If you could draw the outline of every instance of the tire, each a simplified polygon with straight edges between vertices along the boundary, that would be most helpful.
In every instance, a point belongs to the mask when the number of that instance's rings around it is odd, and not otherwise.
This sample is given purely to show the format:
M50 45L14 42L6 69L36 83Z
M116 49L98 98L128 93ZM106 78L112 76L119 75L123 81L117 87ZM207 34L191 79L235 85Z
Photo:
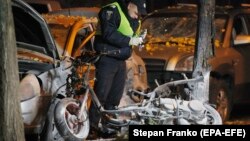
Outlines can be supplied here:
M222 119L223 123L228 120L232 109L232 88L231 82L230 80L222 79L217 79L212 77L211 79L210 77L210 103L214 104L216 107L216 109L220 115Z
M56 105L54 113L55 115L55 124L57 128L58 131L65 141L81 141L86 139L88 135L90 127L89 119L87 115L87 110L84 110L82 121L81 118L79 123L79 120L75 118L77 117L75 115L79 113L80 108L78 103L73 99L69 98L64 98L66 99L63 99ZM72 121L72 118L74 118L74 121ZM71 122L70 120L71 117Z
M43 128L43 129L40 135L40 140L43 141L63 141L63 140L59 133L58 132L57 128L55 128L54 116L54 112L56 105L60 100L58 99L56 99L52 101L49 108L46 118Z

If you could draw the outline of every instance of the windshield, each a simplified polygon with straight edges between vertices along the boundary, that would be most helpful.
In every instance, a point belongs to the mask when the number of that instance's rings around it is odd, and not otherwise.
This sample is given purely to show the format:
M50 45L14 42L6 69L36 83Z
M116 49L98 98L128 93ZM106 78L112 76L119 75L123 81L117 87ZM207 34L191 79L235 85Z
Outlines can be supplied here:
M186 45L190 45L194 46L195 44L196 33L197 23L197 15L195 14L173 14L169 15L162 15L152 16L144 20L142 25L142 29L147 29L148 31L148 42L166 42L166 44L173 42L178 43L182 42ZM215 42L216 46L219 46L221 42L222 43L224 36L226 22L226 18L222 16L220 16L215 18L216 31Z

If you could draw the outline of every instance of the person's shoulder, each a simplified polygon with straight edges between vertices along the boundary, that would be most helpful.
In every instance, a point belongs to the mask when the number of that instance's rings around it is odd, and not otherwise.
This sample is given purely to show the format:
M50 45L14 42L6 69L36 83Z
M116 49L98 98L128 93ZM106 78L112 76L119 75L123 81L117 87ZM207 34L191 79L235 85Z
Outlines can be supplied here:
M110 5L103 7L101 11L103 12L106 11L111 11L115 12L118 11L117 7L114 5Z
M107 8L116 9L118 7L115 5L108 5Z

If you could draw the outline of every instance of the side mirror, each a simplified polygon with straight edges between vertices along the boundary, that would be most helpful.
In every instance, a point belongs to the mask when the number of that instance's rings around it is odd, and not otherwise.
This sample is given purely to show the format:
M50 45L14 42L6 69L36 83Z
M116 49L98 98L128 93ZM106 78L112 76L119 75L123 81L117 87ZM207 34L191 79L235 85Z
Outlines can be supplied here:
M234 41L234 45L239 45L246 44L250 44L250 35L237 35Z

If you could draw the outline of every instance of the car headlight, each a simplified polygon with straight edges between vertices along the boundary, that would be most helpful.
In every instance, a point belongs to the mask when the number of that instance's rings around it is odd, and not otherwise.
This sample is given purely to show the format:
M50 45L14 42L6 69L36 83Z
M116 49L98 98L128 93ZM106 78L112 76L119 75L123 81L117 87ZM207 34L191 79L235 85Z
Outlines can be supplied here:
M175 68L175 71L192 71L193 69L193 58L195 57L191 56L188 56L190 57L186 57L178 61L178 62Z
M24 77L21 81L19 85L18 92L20 96L21 100L21 101L25 101L30 99L36 96L40 95L40 85L38 79L32 74L28 74L28 75Z
M38 110L40 90L40 85L38 79L33 74L29 74L23 78L20 83L18 90L21 100L21 106L23 121L26 124L30 125L35 119L37 115L39 110Z

